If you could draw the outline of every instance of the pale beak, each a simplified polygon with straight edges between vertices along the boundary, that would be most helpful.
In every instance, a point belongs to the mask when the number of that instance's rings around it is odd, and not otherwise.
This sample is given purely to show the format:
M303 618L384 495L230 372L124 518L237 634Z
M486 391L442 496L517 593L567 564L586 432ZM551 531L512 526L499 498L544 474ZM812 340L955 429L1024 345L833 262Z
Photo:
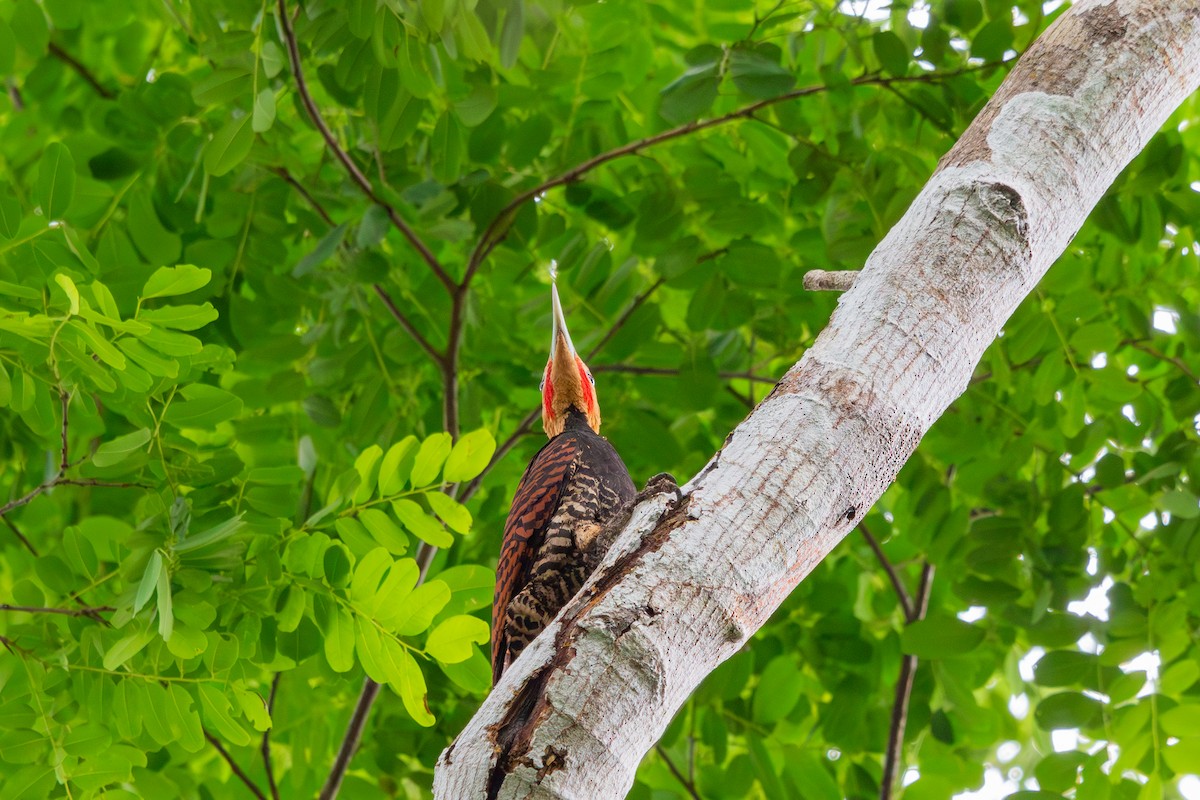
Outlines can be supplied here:
M551 360L557 363L569 363L573 365L576 356L576 352L566 325L564 314L557 289L556 283L552 283L552 337L550 353Z

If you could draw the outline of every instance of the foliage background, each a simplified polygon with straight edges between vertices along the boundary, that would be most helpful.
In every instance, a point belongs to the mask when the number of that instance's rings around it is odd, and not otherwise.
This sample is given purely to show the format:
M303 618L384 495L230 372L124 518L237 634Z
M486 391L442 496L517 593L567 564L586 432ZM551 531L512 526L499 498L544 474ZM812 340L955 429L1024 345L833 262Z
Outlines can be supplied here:
M0 543L0 796L90 798L315 795L326 780L365 674L387 682L342 787L342 797L427 797L433 762L486 692L485 624L502 519L524 465L543 441L531 426L548 325L546 264L558 262L575 341L592 357L609 436L639 482L660 470L690 476L821 329L837 298L800 290L806 269L858 267L1003 78L1005 67L1062 9L1059 3L964 0L865 2L406 0L259 2L243 0L3 0L0 4L0 165ZM1199 537L1197 197L1195 101L1185 106L1109 192L1067 254L1011 319L964 396L937 425L865 524L805 581L764 630L700 689L641 768L633 798L878 797L900 673L916 667L901 755L907 798L943 798L988 784L983 796L1106 798L1195 797L1200 760ZM763 100L762 106L700 131L681 130L593 167L588 159L699 119L715 119Z

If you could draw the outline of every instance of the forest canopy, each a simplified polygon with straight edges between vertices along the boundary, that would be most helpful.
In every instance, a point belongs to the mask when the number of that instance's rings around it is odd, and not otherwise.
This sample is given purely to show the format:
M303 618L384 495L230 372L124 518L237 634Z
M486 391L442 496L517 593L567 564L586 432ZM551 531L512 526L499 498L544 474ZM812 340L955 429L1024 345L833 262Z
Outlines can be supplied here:
M489 690L489 614L503 519L525 465L545 440L536 417L550 325L549 264L555 263L573 338L594 374L608 436L640 484L659 471L690 478L824 327L838 300L801 288L807 270L859 268L1024 51L1066 5L1024 0L607 0L597 3L544 0L3 0L0 16L0 480L0 797L11 798L311 797L342 776L341 798L429 797L433 764ZM705 681L640 768L632 798L877 798L889 757L912 800L956 797L1200 798L1200 390L1199 106L1193 97L1122 174L1063 256L1001 331L965 393L935 425L887 494L746 646ZM367 679L384 685L348 763L337 762ZM915 668L902 738L893 715L904 665Z

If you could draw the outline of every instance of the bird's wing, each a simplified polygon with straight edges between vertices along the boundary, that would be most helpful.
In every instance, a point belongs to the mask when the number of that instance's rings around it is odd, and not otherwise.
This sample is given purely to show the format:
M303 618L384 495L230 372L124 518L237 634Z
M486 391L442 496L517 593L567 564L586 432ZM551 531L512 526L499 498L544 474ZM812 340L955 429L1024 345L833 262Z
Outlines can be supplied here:
M492 662L494 684L498 682L505 665L503 661L507 643L504 631L507 608L511 600L526 584L543 533L559 504L562 495L575 468L580 446L572 437L559 436L547 444L535 457L524 474L513 501L505 526L503 543L497 569L497 576L493 607Z

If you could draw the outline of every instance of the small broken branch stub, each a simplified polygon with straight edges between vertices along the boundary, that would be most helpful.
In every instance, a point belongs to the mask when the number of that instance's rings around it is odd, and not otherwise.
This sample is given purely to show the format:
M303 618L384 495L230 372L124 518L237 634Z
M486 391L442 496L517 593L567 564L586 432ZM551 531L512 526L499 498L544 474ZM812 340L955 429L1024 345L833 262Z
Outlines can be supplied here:
M835 291L844 292L852 288L860 271L856 270L830 271L826 270L810 270L803 276L803 288L808 291Z

